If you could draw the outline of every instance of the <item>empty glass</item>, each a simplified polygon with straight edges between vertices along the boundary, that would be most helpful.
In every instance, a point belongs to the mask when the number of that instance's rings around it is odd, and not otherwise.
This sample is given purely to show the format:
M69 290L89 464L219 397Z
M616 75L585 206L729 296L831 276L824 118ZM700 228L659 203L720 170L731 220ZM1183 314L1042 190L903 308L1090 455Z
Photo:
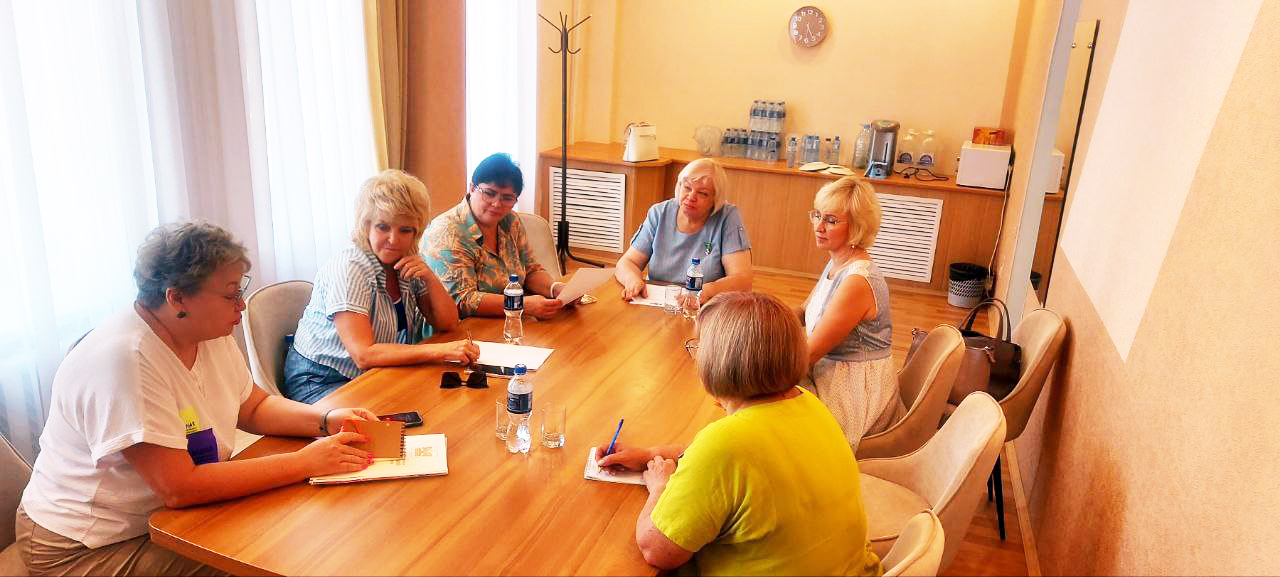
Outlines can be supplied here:
M564 406L546 402L542 410L541 437L543 446L549 448L558 448L563 446L565 441L565 428L566 410Z
M681 311L681 305L680 298L682 287L678 285L669 285L664 288L664 293L663 308L665 313L672 314L679 314Z
M495 403L495 432L498 439L505 441L507 437L508 417L507 407L505 400L497 400Z

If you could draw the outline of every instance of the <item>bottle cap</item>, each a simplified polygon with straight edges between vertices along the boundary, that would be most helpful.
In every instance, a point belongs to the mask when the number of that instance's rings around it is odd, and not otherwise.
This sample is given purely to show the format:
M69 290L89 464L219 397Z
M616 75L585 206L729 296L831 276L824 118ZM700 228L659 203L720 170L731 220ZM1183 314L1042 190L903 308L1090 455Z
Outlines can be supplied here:
M700 264L700 258L696 257L691 258L692 264Z
M527 372L527 368L525 364L516 364L514 367L514 374L518 376L521 375L525 375Z
M513 273L509 275L509 282L518 282L519 277L518 275Z

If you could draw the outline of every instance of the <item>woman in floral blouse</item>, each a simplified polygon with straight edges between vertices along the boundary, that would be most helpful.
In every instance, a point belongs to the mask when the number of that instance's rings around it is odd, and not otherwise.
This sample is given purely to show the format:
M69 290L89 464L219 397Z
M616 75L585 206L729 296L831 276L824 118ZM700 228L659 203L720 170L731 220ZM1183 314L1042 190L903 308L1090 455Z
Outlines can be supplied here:
M477 316L499 317L503 315L503 291L511 274L517 275L525 291L524 305L526 313L541 319L555 317L565 305L555 298L565 284L554 281L541 263L535 262L522 222L512 211L524 184L521 171L506 153L497 153L486 158L475 168L463 202L434 218L428 229L426 245L427 262L452 296L462 317Z

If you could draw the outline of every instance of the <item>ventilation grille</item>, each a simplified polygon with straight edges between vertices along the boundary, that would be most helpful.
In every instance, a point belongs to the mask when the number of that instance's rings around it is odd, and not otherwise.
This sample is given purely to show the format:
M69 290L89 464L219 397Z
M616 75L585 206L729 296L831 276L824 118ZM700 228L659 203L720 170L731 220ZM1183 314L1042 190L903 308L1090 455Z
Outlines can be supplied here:
M566 196L566 218L570 226L569 246L578 247L621 253L623 249L625 174L569 169ZM554 230L560 217L561 172L559 167L549 167L551 210L549 220Z
M885 277L900 279L924 283L930 282L943 203L941 199L913 197L887 194L877 194L882 211L881 227L873 245L869 252Z

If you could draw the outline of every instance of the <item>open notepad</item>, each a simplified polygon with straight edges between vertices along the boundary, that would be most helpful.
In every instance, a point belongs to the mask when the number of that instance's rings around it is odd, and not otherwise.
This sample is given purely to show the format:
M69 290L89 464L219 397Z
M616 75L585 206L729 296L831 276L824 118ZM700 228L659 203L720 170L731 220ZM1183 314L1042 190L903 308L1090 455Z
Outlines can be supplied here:
M404 436L404 459L375 459L371 465L362 471L316 477L311 478L309 482L315 485L340 484L383 479L393 479L447 474L446 437L442 434Z
M629 303L639 305L659 307L660 308L664 306L665 294L665 285L646 284L646 296L642 297L638 296L632 299Z
M611 470L602 468L597 464L599 459L598 455L599 451L597 447L592 447L589 452L584 471L584 479L618 483L641 485L645 485L641 471L629 471L615 472Z

